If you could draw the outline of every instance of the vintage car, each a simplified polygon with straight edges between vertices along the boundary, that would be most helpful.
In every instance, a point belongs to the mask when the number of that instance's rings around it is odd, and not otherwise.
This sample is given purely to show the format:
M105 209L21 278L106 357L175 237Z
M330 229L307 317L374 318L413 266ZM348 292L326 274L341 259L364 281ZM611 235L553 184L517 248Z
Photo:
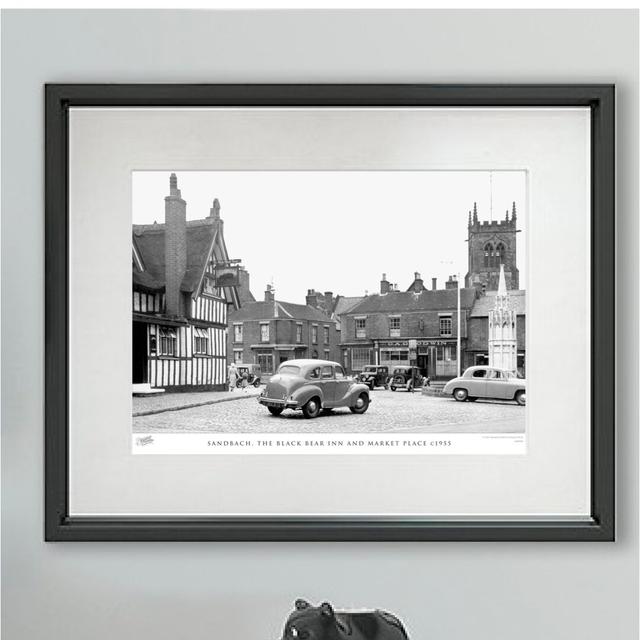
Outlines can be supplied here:
M248 383L256 388L260 386L261 382L261 367L257 364L243 364L241 363L236 365L237 373L236 387L242 387L243 374L246 372L248 376Z
M510 400L514 401L521 405L526 405L526 381L513 373L492 367L484 366L474 366L465 370L462 376L452 379L444 386L442 393L446 395L453 395L456 401L464 402L465 400L474 401L479 398Z
M389 380L390 390L395 391L398 389L405 389L408 391L412 391L417 387L421 387L424 381L424 378L417 367L404 366L395 368Z
M358 376L358 380L368 386L372 390L376 387L383 387L388 390L389 371L387 366L375 365L367 365Z
M278 368L277 372L272 376L258 399L259 403L267 407L271 414L278 416L286 409L301 410L305 418L315 418L322 412L326 414L339 407L348 407L354 414L361 414L367 411L370 401L368 387L347 376L342 366L335 362L313 359L297 359L284 362Z

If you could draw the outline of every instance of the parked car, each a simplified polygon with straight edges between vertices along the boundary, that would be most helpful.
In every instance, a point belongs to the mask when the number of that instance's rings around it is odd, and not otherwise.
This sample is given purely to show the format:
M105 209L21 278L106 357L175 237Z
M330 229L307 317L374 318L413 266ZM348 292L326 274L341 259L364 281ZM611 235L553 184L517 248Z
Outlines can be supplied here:
M238 376L236 384L237 387L241 387L242 383L243 375L246 372L248 376L248 383L256 388L260 386L261 382L261 367L257 364L237 364L236 367Z
M363 371L359 374L358 379L361 382L365 384L372 390L376 387L383 387L388 390L389 370L387 366L373 365L369 365L364 367Z
M408 391L412 391L417 387L422 386L424 379L420 371L417 367L408 367L398 367L394 369L389 381L390 390L395 391L398 389L405 389Z
M362 414L366 412L370 403L369 387L346 375L342 366L335 362L313 359L298 359L286 361L279 366L277 372L272 376L257 401L266 407L272 415L278 416L286 409L301 410L306 418L315 418L321 413L330 413L334 408L347 407L355 414Z
M526 379L518 377L515 373L487 366L474 366L466 369L462 376L450 380L443 388L443 394L452 395L457 401L462 402L466 400L473 402L479 398L485 398L516 401L520 405L526 405Z

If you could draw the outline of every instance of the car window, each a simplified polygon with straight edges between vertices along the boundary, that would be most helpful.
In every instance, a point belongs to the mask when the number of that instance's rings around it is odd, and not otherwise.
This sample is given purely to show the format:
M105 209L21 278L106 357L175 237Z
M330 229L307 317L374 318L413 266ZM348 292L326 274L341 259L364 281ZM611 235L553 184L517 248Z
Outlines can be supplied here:
M335 366L335 375L336 379L343 379L346 377L343 369L342 366Z
M290 365L283 365L279 367L278 372L279 374L290 375L296 375L300 373L300 369L298 366Z
M481 369L473 372L472 377L477 378L482 378L486 377L486 370L482 369Z
M497 370L490 370L487 377L490 379L501 379L502 377L501 372Z
M324 366L323 368L322 366L321 377L324 379L332 379L333 377L333 370L331 366Z
M313 379L319 379L320 377L320 367L316 367L312 369L311 369L308 374L308 378Z

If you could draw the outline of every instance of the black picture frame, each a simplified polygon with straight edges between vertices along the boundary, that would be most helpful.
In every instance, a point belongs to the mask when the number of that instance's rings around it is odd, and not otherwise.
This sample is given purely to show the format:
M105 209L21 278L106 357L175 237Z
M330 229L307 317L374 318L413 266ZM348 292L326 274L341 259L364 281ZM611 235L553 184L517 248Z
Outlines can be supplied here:
M615 410L614 399L615 377L615 243L615 85L606 84L572 85L320 85L300 85L50 84L45 86L45 183L46 253L45 413L45 541L481 541L610 541L615 539ZM378 518L341 517L151 518L70 517L68 508L69 404L68 328L69 324L68 246L68 109L83 107L409 107L589 107L591 112L591 454L591 518L579 520L435 520L431 518L382 517Z

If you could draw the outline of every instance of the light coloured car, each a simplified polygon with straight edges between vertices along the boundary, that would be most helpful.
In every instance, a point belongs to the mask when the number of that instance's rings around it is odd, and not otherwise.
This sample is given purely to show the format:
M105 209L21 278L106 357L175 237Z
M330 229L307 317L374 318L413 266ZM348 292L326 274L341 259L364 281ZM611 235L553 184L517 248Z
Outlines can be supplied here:
M526 380L511 372L487 366L475 366L467 368L462 375L447 382L443 389L442 394L451 395L458 401L463 402L467 400L472 402L480 398L507 400L514 401L521 405L526 405Z
M364 414L370 405L369 387L347 376L342 366L335 362L313 359L296 359L286 361L280 365L276 373L272 376L258 399L259 403L266 407L272 415L278 416L286 409L301 410L306 418L315 418L321 413L330 413L334 408L347 407L355 414Z

